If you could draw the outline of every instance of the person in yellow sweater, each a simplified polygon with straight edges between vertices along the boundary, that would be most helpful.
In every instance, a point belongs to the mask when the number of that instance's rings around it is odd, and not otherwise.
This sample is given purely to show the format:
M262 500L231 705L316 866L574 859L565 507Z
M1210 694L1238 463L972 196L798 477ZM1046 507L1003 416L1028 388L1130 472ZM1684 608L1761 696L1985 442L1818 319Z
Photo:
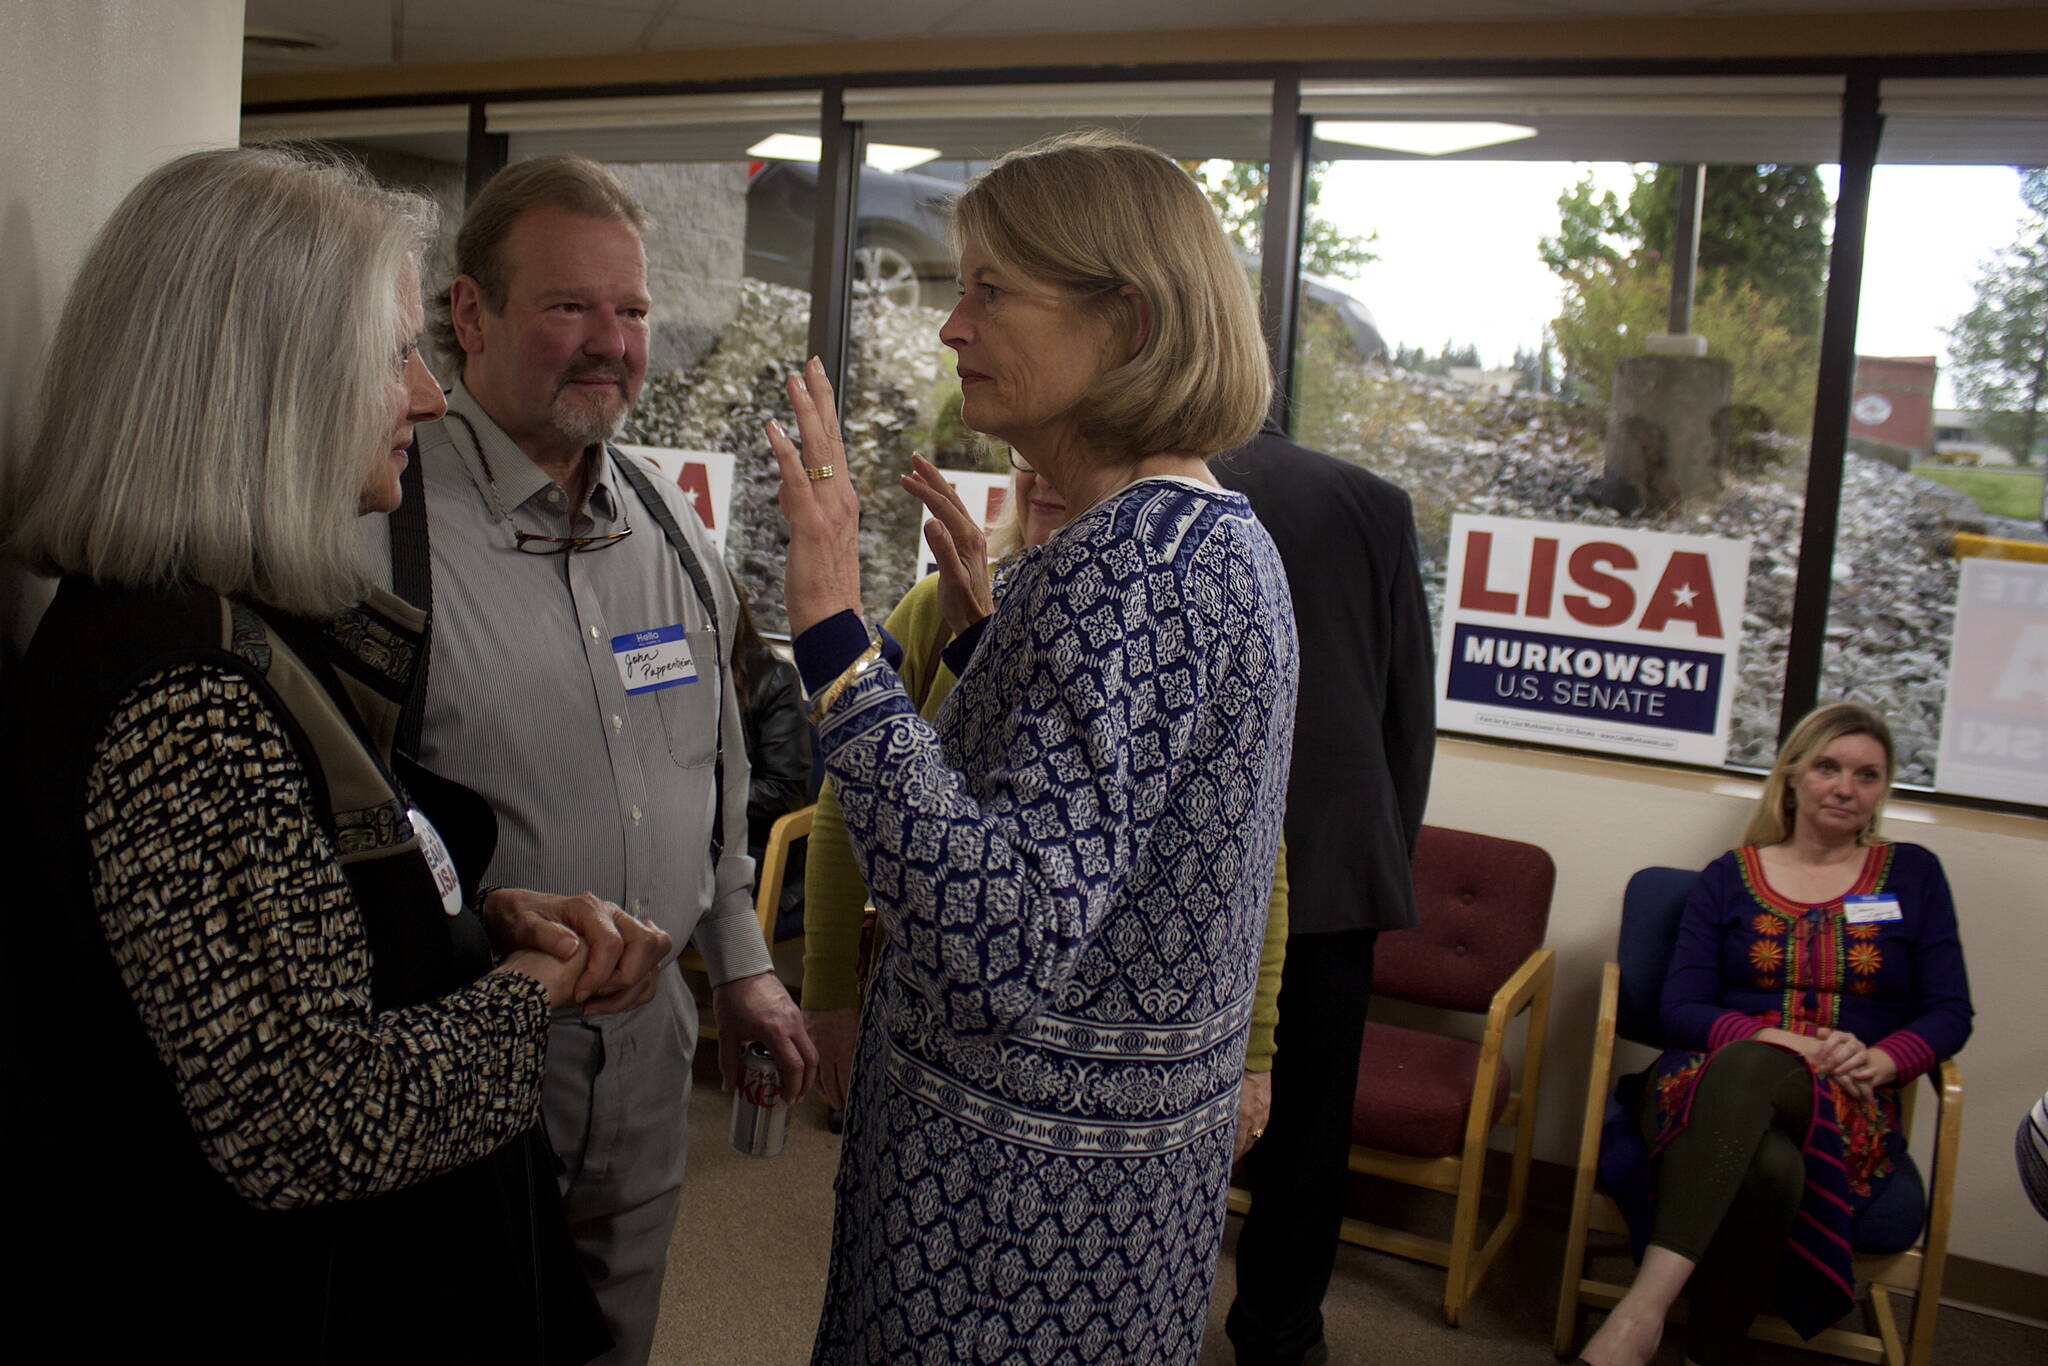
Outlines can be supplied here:
M830 779L821 788L808 845L804 887L805 950L801 999L809 1032L820 1053L820 1091L835 1113L844 1108L858 1028L860 943L867 893ZM975 593L982 603L942 604L939 573L916 582L887 617L884 627L905 650L900 674L921 716L932 720L958 681L940 653L958 631L947 619L965 613L962 625L993 610L993 592L985 574ZM1283 840L1270 896L1238 1115L1235 1149L1240 1157L1262 1133L1270 1107L1277 1001L1287 936L1286 848ZM1030 547L1042 546L1073 515L1057 488L1012 455L1014 474L1010 498L983 546L955 546L935 535L934 550L942 556L957 552L970 562L1007 564Z

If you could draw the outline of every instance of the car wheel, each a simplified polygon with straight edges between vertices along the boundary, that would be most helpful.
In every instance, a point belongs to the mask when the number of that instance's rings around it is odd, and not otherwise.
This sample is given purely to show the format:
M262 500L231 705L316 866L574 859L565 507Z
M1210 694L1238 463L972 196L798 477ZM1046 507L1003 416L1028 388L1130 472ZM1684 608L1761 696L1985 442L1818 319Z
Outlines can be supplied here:
M913 260L901 247L889 242L869 240L856 247L853 258L853 288L856 298L868 298L892 308L916 307L921 297L920 283Z

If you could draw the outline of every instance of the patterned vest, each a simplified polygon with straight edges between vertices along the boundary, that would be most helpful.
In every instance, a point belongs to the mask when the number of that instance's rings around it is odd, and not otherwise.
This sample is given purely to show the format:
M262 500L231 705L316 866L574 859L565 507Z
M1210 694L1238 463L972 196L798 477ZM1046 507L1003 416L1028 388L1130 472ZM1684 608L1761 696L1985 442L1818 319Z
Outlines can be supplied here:
M386 1195L296 1211L263 1211L242 1203L204 1161L167 1071L137 1019L99 926L83 819L85 784L107 719L140 682L175 664L197 660L243 674L290 738L309 779L311 806L355 895L370 953L373 1009L397 1010L467 986L493 965L483 925L471 911L447 915L408 809L426 809L461 868L484 868L496 836L487 805L470 791L387 757L423 626L420 613L385 593L325 624L299 620L190 588L151 592L111 589L66 579L21 667L8 678L5 738L15 808L0 837L19 880L6 978L12 1035L6 1091L18 1113L11 1170L24 1179L22 1222L46 1251L25 1301L43 1308L66 1350L193 1341L211 1360L581 1362L602 1344L602 1329L570 1253L554 1183L554 1159L537 1127L484 1160Z

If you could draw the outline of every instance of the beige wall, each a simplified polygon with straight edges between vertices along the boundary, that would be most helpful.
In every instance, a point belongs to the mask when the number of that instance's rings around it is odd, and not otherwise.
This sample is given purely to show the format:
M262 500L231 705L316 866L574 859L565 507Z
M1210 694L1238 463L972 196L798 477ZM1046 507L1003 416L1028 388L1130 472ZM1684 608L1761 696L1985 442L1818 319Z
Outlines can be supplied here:
M0 463L12 458L33 389L38 356L60 311L66 285L91 236L118 200L147 170L177 153L235 141L239 118L243 0L0 0L0 110L0 359ZM40 596L16 579L0 582L0 648L25 644L26 600L40 605Z
M1631 872L1648 865L1702 867L1737 840L1761 785L1750 780L1513 749L1446 738L1440 741L1428 820L1436 824L1529 841L1550 850L1559 871L1548 942L1560 956L1538 1136L1538 1157L1569 1165L1575 1158L1602 965L1612 954L1622 888ZM2018 1189L2012 1138L2022 1115L2048 1085L2048 820L1895 800L1886 808L1886 828L1893 838L1926 845L1942 859L1957 900L1977 1014L1975 1033L1960 1057L1966 1100L1953 1253L2048 1275L2048 1229ZM1924 1155L1929 1140L1924 1119L1912 1145Z

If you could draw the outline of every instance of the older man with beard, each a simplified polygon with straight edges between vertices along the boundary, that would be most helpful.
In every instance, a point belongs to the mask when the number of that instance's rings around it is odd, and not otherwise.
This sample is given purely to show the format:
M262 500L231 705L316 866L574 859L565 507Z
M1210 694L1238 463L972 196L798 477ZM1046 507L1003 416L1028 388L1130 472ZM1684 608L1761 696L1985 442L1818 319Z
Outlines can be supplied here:
M522 941L569 956L579 935L619 972L588 971L580 1006L555 1021L548 1048L542 1106L578 1251L618 1346L605 1362L644 1363L650 1349L682 1176L697 1008L672 966L634 987L624 973L632 959L693 939L709 964L723 1069L731 1084L742 1040L759 1040L775 1054L787 1089L802 1094L817 1059L794 1006L773 973L753 912L746 825L748 770L729 667L736 613L729 579L680 491L607 446L637 400L646 367L650 311L640 206L612 172L581 157L551 156L520 162L497 175L470 206L457 240L457 271L436 321L444 350L462 359L443 422L420 427L403 505L388 526L394 588L431 611L430 659L398 740L426 765L485 794L498 817L499 842L486 884L597 891L566 924L520 892L485 891L484 915Z

